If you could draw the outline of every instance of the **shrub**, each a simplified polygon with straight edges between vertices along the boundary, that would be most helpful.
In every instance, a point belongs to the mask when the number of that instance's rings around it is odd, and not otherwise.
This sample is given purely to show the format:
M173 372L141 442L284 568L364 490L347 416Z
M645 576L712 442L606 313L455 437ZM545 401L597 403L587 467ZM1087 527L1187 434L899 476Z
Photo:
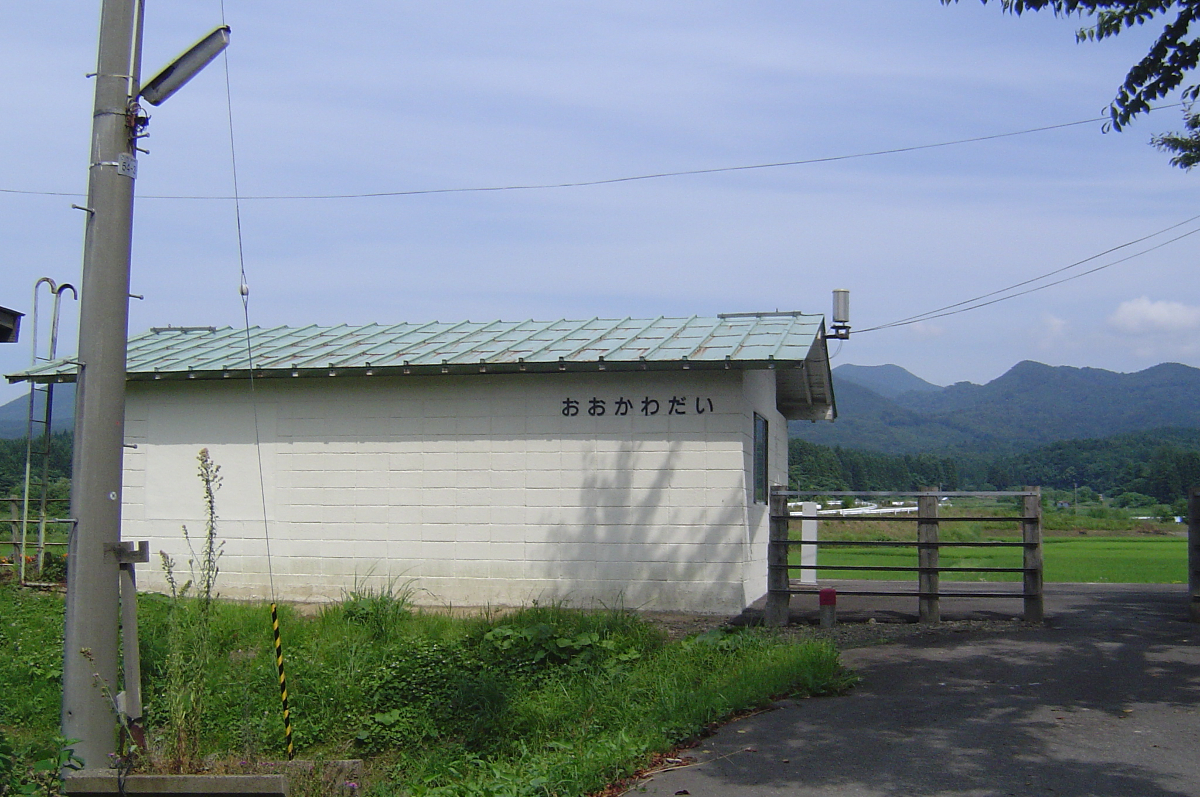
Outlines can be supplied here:
M65 553L61 554L48 551L44 556L41 574L41 578L46 581L51 581L59 583L65 583L67 576L67 557Z

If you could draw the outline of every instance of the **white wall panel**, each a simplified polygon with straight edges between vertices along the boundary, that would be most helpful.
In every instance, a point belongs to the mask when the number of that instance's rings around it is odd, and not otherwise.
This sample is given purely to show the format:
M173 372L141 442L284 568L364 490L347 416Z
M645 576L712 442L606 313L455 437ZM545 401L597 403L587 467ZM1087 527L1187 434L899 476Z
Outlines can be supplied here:
M273 565L280 599L334 599L357 584L412 580L421 602L484 605L549 599L712 612L734 612L765 592L766 507L753 505L749 473L754 411L768 418L771 429L771 482L786 480L786 423L775 410L773 372L677 372L260 380L256 385ZM265 550L253 418L245 382L131 382L127 415L139 420L136 456L127 457L126 535L187 561L179 526L202 532L203 508L195 455L206 446L226 479L217 496L220 532L228 541L218 589L228 596L266 597ZM144 584L162 589L162 571L154 564L139 574Z

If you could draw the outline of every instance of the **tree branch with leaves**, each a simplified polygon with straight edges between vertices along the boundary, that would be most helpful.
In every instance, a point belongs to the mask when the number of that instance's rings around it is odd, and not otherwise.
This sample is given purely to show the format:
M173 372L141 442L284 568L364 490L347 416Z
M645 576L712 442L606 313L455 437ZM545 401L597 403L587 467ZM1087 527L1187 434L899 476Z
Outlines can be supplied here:
M1092 23L1076 32L1077 41L1097 41L1113 37L1129 29L1156 21L1165 21L1164 28L1145 56L1130 69L1108 109L1111 129L1121 130L1139 115L1153 110L1151 103L1163 98L1184 84L1188 74L1200 61L1200 37L1191 27L1200 15L1200 0L998 0L1004 11L1019 16L1026 12L1049 10L1057 17L1077 16ZM1171 133L1152 137L1151 143L1160 150L1171 154L1171 164L1187 170L1200 163L1200 113L1193 109L1200 92L1200 85L1193 83L1184 87L1181 97L1184 107L1185 132ZM940 0L946 6L959 0Z

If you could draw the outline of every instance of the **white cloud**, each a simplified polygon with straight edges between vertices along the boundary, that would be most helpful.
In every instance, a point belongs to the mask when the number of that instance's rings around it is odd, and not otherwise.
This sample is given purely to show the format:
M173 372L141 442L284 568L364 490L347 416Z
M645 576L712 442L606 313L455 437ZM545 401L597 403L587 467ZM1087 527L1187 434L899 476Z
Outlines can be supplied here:
M1121 303L1108 320L1109 324L1119 331L1137 335L1183 332L1200 328L1200 308L1173 301L1152 301L1146 295L1138 298Z
M1040 326L1030 330L1035 346L1039 351L1061 353L1064 347L1070 343L1066 334L1067 330L1070 325L1068 320L1044 311L1040 317Z
M945 328L938 325L923 321L908 325L908 331L919 340L924 340L941 337L945 332Z
M1042 313L1042 320L1043 328L1046 335L1057 336L1062 334L1068 326L1068 322L1064 319L1048 313Z

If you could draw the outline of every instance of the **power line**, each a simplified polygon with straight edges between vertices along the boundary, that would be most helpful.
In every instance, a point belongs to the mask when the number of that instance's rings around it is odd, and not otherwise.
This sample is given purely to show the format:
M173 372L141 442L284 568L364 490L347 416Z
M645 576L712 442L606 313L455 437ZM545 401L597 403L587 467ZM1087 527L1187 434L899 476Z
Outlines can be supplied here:
M1200 232L1200 227L1191 230L1142 250L1110 262L1058 280L1013 293L1008 292L1041 281L1112 253L1159 236L1200 219L1198 215L1151 234L1123 243L1091 256L1033 278L976 297L951 304L900 320L858 330L855 334L914 324L982 308L1062 284L1131 260ZM1000 297L987 301L982 301L995 296Z
M443 188L337 194L233 196L193 195L138 195L139 199L216 201L234 201L339 200L463 193L477 193L544 190L589 187L678 177L791 167L906 153L988 141L1062 129L1107 121L1107 116L935 143L892 148L849 154L755 164L660 172L584 181L475 187ZM81 197L86 195L72 192L38 191L0 188L0 193L45 196ZM1153 110L1175 107L1177 104L1157 106Z

